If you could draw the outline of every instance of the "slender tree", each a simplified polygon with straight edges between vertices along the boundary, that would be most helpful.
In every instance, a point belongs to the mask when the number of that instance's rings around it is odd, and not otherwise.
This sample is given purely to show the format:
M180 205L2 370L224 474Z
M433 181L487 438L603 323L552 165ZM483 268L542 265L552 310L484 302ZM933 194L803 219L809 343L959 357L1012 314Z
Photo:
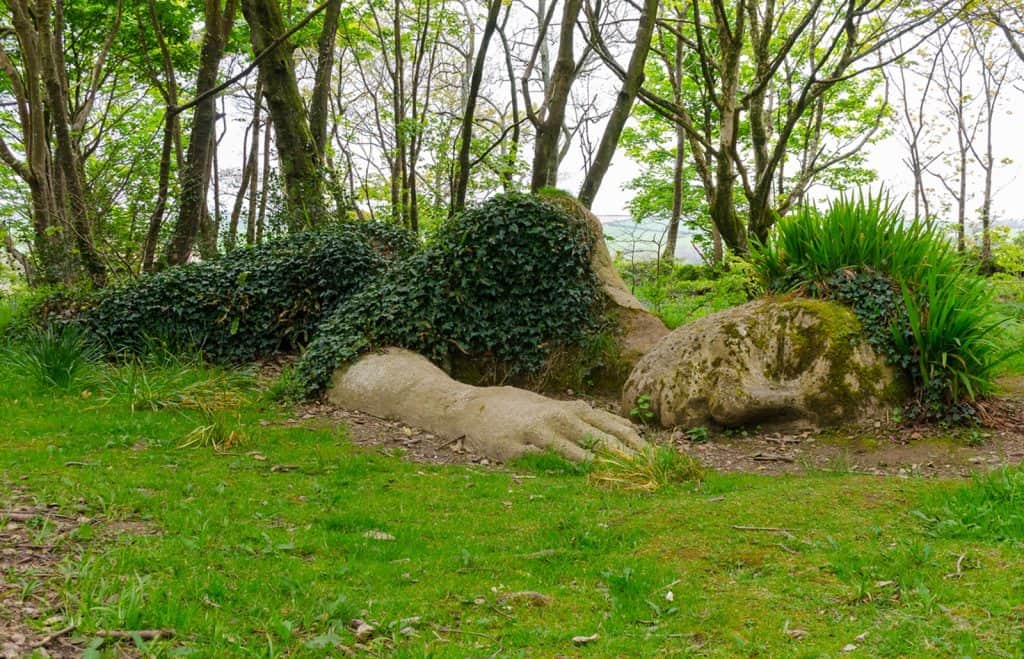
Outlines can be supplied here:
M259 65L270 115L274 123L278 159L284 185L289 229L296 230L313 227L323 222L326 215L323 160L310 126L304 102L298 87L295 64L280 8L276 0L242 0L242 10L250 29L250 37L254 53L260 58ZM314 11L319 12L326 8L326 4Z
M180 177L181 196L179 201L178 214L164 258L167 265L185 264L192 255L205 215L209 173L212 164L216 115L216 96L211 93L217 86L220 64L225 52L237 9L237 0L208 0L204 1L204 30L195 90L198 101L194 103L191 129L185 161ZM176 107L175 114L182 110Z
M588 169L578 196L580 201L588 208L592 205L617 148L622 131L629 117L637 95L643 84L645 67L661 0L644 0L638 22L632 53L628 64L625 69L621 88L617 95L614 107L609 117L593 162ZM598 29L597 17L592 14L588 17L591 29Z

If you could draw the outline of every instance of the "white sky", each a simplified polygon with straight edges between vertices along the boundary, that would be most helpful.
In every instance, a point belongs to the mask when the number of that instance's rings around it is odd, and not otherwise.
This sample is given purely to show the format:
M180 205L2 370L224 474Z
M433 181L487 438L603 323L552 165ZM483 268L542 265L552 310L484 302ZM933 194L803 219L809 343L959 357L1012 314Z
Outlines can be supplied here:
M994 217L997 222L1007 222L1024 229L1024 123L1012 115L1004 115L996 131L996 162L1008 157L1013 161L1008 164L997 164L994 180ZM908 210L912 204L913 179L901 161L904 156L904 148L894 135L870 146L868 165L878 173L878 179L872 187L886 187L897 198L908 197L905 206ZM639 166L620 150L617 154L594 203L594 211L600 215L627 213L626 206L633 193L624 189L625 184L639 172ZM578 157L563 167L559 186L571 191L577 190L583 178ZM977 171L969 180L969 186L974 186L975 198L971 208L976 207L983 182L981 172ZM937 189L932 198L936 200L949 200Z

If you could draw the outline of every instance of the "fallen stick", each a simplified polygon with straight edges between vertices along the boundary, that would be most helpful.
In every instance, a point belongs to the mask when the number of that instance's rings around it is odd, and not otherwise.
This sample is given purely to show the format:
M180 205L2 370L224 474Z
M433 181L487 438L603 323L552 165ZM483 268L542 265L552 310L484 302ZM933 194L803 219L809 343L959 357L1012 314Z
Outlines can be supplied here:
M778 455L758 453L749 457L753 460L759 462L775 462L794 463L795 459L791 457L783 455Z
M176 632L172 629L154 629L150 630L136 630L132 631L116 630L102 630L95 632L95 636L111 639L120 640L133 640L137 637L143 640L148 641L173 638Z
M42 648L58 638L67 634L74 630L77 626L75 624L71 624L51 634L34 643L30 647L34 649Z
M733 525L731 528L735 530L744 531L777 533L790 538L796 539L791 530L777 527L765 527L753 526Z
M441 449L453 444L461 440L465 439L465 435L460 435L460 436L447 440L435 446L435 450Z

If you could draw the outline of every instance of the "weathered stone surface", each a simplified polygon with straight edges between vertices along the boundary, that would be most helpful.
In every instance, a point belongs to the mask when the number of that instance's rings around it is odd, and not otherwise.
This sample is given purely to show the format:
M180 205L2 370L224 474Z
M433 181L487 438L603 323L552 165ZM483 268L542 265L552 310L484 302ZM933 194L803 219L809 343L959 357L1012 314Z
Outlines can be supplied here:
M558 401L515 387L476 387L455 381L421 355L404 350L390 347L382 352L366 354L349 366L336 371L327 395L329 400L340 407L360 410L379 417L396 419L451 441L462 440L469 451L503 462L528 452L554 450L574 461L593 458L588 442L600 443L615 451L626 452L645 447L645 443L627 420L581 401Z
M648 396L652 420L665 427L713 424L728 427L757 424L794 423L821 426L861 422L883 417L891 407L904 403L908 389L901 374L887 364L863 338L859 321L849 309L837 304L808 299L786 298L756 301L702 318L675 330L637 363L623 389L622 404L625 415L638 406L641 396Z

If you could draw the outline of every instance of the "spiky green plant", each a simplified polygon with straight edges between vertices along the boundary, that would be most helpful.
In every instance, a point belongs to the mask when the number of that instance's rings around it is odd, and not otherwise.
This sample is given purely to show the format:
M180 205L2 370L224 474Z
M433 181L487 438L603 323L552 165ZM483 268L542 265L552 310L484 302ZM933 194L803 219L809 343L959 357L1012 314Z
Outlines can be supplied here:
M20 342L8 349L7 356L15 371L44 387L67 391L80 382L99 358L101 353L88 333L78 325L50 325L42 328L32 327L26 330Z
M964 406L991 391L997 367L1008 353L993 331L1004 321L997 312L988 283L974 273L935 224L917 219L904 221L900 204L893 203L886 195L841 196L821 210L806 206L778 223L766 243L755 246L751 258L766 287L771 292L800 292L817 297L835 299L852 305L863 323L885 323L884 327L867 327L869 333L886 338L883 348L891 362L905 369L918 390L919 411L927 416L960 418L966 411ZM876 286L872 291L851 291L850 281L870 281L879 277L892 281L891 292ZM896 307L896 313L881 316L866 309ZM858 279L851 273L866 273L871 276Z

